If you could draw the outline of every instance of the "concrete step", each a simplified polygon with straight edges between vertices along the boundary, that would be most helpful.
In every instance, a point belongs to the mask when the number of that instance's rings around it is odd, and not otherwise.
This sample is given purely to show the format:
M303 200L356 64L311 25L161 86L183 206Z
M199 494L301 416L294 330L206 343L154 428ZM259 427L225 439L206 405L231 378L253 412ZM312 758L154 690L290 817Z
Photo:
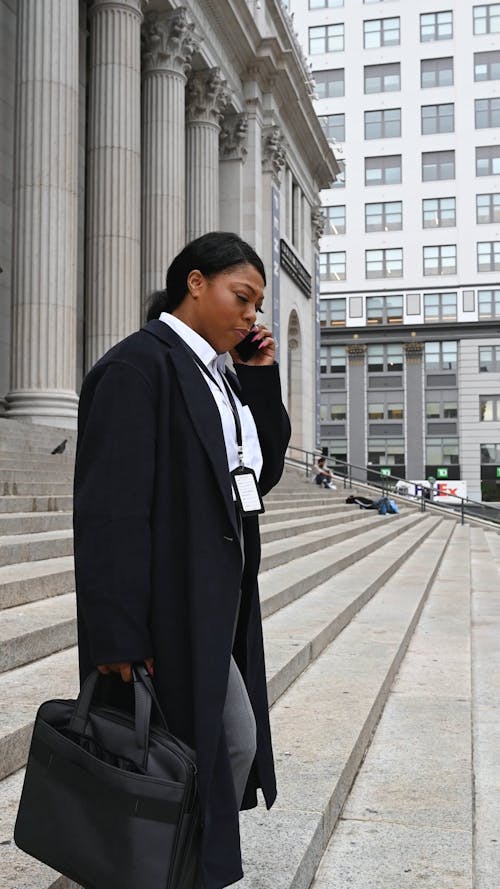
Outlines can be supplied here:
M66 530L48 531L31 534L17 534L1 537L0 542L0 566L12 565L21 562L58 558L73 554L73 532L71 528Z
M79 691L77 647L73 646L0 675L0 697L2 704L0 715L0 779L25 766L35 714L42 701L53 698L75 698ZM2 787L0 783L0 796Z
M49 512L35 512L13 513L6 515L0 515L0 536L7 535L40 533L45 531L60 530L68 530L72 528L73 515L71 511Z
M76 644L76 600L74 592L0 611L0 673L8 671L24 664L29 663Z
M266 571L277 567L305 556L309 556L357 534L362 533L368 528L376 525L380 527L380 522L386 519L375 513L363 513L360 519L357 515L355 521L349 523L347 527L334 525L323 527L318 530L298 532L294 536L265 543L262 548L261 570ZM400 520L400 516L394 516L395 521L394 526Z
M44 485L51 484L73 484L74 469L63 467L54 466L51 468L32 468L0 469L0 490L5 496L9 495L14 487L20 484L37 484L41 481Z
M344 529L346 525L352 525L358 527L361 517L359 511L336 509L332 509L325 514L305 518L300 516L286 521L277 521L264 526L261 530L261 543L268 543L293 537L311 531L327 528L331 529L336 528ZM362 513L366 521L371 512Z
M480 889L473 877L472 843L473 837L472 707L471 694L470 550L469 529L457 526L445 555L367 754L317 872L311 889L364 889L371 885L392 889L422 885L443 889Z
M44 495L4 496L0 496L0 515L14 513L35 512L47 512L68 511L72 510L73 502L72 494L65 495L50 496Z
M271 704L296 679L299 684L316 665L309 666L325 649L329 652L331 639L341 640L349 629L342 629L357 612L364 613L363 605L401 564L410 564L411 555L427 536L438 528L439 518L408 525L408 531L386 545L384 561L374 554L368 558L363 570L355 566L337 577L334 584L317 589L264 622L268 655L268 685ZM0 677L0 694L7 704L5 711L8 716L3 722L0 743L0 758L9 772L23 764L28 747L34 712L39 701L48 697L73 695L76 681L76 649L71 649L18 669ZM28 889L69 889L70 884L25 856L12 844L12 830L24 773L21 768L0 783L0 796L4 818L0 841L5 843L6 853L2 867L2 875L8 889L18 886ZM244 838L244 857L254 859L245 868L247 872L257 863L260 853L251 854L259 845ZM273 881L265 885L274 886L282 864L276 863L266 871ZM277 763L280 769L282 753L281 738L283 733L278 732L279 741ZM293 684L274 707L280 707L294 689ZM17 701L20 695L24 695L24 703L20 708L9 706L9 702ZM44 685L43 694L37 693L39 675ZM427 550L425 564L429 566L433 554ZM322 716L329 711L323 699L321 706ZM311 724L313 731L320 721L317 717ZM366 631L357 634L361 645ZM368 647L364 644L364 657L369 657ZM253 881L247 885L260 886L260 882ZM366 745L368 735L365 729L363 736ZM445 544L439 538L440 549ZM370 619L362 625L372 625ZM359 586L362 577L365 586Z
M336 579L314 589L310 593L264 621L264 632L266 644L269 701L271 705L308 665L341 630L352 617L428 535L439 525L439 519L434 518L411 529L394 540L385 544L383 561L376 552L337 575ZM0 761L3 765L0 778L24 765L34 713L42 697L54 697L62 693L57 691L65 676L69 687L74 680L75 658L66 650L0 676L0 699L5 702L5 713L0 731ZM50 681L52 675L55 686L53 691ZM39 684L36 677L41 669ZM13 706L17 700L21 706Z
M316 586L323 583L358 560L375 551L410 528L429 519L425 514L416 513L405 517L401 517L394 523L378 516L380 523L365 524L362 535L327 546L315 553L313 559L309 554L260 574L259 583L262 615L266 617L303 595Z
M45 482L42 475L38 481L28 482L22 481L15 481L11 483L5 482L0 485L0 496L27 496L36 497L49 496L53 497L58 496L70 496L73 492L73 486L72 481L52 482Z
M471 528L472 638L472 715L473 769L475 789L473 867L475 882L474 889L496 889L500 881L500 834L499 823L500 801L500 644L500 562L491 558L489 547L494 544L495 556L499 555L498 547L493 538L500 539L496 534L487 534L478 528Z
M73 556L66 556L58 558L21 563L0 567L0 610L21 605L74 591L75 587Z
M261 527L271 522L280 521L287 521L293 519L315 517L330 513L335 514L339 514L352 513L357 514L359 511L358 507L336 501L334 502L330 501L324 504L314 504L291 508L283 506L280 504L271 509L267 508L265 513L259 516L259 523Z
M241 827L245 877L241 884L242 889L273 889L277 886L298 889L309 887L367 749L394 680L416 626L454 526L443 522L365 606L342 632L279 699L271 712L271 719L279 793L275 806L267 814L261 808L242 813ZM367 882L364 887L375 887L375 882Z

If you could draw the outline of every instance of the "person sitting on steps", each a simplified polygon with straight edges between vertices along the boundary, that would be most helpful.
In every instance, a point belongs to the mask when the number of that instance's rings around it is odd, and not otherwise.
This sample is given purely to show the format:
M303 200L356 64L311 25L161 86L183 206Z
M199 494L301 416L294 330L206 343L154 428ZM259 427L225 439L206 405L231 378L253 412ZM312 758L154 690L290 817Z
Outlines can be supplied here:
M325 457L320 457L314 465L312 471L315 477L315 481L318 486L322 486L331 489L335 489L336 487L333 483L333 475L331 471L327 466Z

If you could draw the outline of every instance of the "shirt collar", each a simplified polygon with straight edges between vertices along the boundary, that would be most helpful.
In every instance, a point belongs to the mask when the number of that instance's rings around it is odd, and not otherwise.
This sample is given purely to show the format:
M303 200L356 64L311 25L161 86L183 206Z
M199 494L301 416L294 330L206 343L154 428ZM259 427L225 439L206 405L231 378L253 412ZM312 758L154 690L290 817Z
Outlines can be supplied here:
M171 327L198 356L208 369L211 366L223 373L225 369L226 354L219 355L207 341L195 331L176 316L166 312L162 312L159 320Z

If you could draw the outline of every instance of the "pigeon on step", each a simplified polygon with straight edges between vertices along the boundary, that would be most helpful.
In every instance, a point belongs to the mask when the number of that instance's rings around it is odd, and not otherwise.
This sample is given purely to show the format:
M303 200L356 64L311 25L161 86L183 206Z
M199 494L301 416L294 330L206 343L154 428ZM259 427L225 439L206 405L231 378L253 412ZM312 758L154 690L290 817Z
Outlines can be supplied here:
M57 446L51 452L51 454L62 454L65 450L67 441L69 440L65 439Z

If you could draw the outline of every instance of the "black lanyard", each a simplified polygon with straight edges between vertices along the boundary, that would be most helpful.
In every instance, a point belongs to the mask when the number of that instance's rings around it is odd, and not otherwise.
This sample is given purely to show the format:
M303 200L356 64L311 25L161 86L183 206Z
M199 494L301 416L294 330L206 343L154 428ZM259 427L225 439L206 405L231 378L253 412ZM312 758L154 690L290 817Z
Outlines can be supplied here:
M243 447L242 430L240 418L236 403L230 386L224 376L221 376L225 391L229 401L229 405L232 412L235 425L236 439L239 463L240 467L244 467L243 452ZM190 353L193 359L203 373L207 376L224 396L224 391L217 380L193 349L184 342L185 347Z

